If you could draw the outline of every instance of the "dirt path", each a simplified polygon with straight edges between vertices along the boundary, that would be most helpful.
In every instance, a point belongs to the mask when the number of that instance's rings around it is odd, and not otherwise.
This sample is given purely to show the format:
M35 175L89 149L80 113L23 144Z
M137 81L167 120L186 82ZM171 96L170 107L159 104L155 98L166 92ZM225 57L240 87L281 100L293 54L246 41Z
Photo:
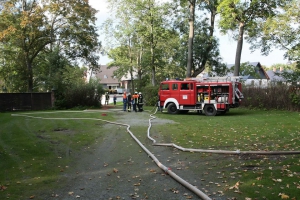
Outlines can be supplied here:
M51 191L46 195L51 199L88 199L90 200L103 199L199 199L200 198L164 173L140 147L131 137L124 127L116 125L106 124L104 133L99 133L105 135L104 140L99 142L85 151L80 155L76 155L77 161L70 171L64 174L64 182L66 184L56 191ZM186 180L200 189L212 194L213 187L207 187L206 183L202 180L203 171L199 155L184 153L172 148L151 146L151 142L147 137L146 130L148 126L149 112L133 113L129 113L117 110L112 110L119 118L118 122L123 123L130 124L133 130L138 127L146 131L142 133L136 133L138 138L164 165L171 167L174 172ZM167 120L157 119L153 122L153 125L167 124L175 123ZM214 194L214 199L225 199Z

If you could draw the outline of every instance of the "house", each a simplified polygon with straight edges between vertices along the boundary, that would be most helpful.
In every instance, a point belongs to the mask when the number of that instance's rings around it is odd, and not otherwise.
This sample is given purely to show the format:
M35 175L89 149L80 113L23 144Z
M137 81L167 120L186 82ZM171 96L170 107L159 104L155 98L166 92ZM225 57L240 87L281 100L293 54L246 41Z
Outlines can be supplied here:
M108 66L106 65L101 65L100 67L100 71L97 72L91 75L91 77L94 77L99 79L100 80L100 84L102 84L104 89L115 90L117 90L119 94L121 90L122 87L122 91L130 91L131 89L131 85L132 79L129 72L125 75L119 80L116 76L114 76L113 72L119 68L115 66L108 68ZM135 72L133 72L133 78L134 80L137 79L137 73Z
M241 77L241 81L243 81L245 85L251 86L262 87L267 87L269 82L270 78L269 76L260 63L261 62L247 62L249 63L242 64L240 74L243 74L239 77ZM226 68L227 74L224 76L227 76L232 77L234 73L233 74L234 68L234 64L227 64ZM208 73L207 72L203 72L199 75L203 77L215 76L219 76L213 71ZM249 74L244 74L248 72L247 71L252 72Z
M126 91L131 91L132 87L131 89L132 84L132 80L136 80L137 78L137 74L134 70L133 73L132 77L133 76L132 78L129 72L121 78L121 84L124 89L126 89Z
M246 75L245 74L242 76L242 80L243 80L245 85L249 86L262 87L267 87L270 79L269 75L267 74L265 70L260 63L261 62L251 62L247 63L247 66L252 67L253 67L253 71L254 73Z
M94 77L100 80L100 84L102 85L104 89L115 90L121 87L121 83L116 77L113 73L116 69L117 71L117 67L113 67L107 68L109 67L105 65L101 65L100 67L100 71L94 72L91 77Z
M270 82L286 82L288 81L284 78L280 76L277 75L281 73L284 71L283 68L283 67L278 68L280 69L273 68L272 70L268 70L267 73L270 78Z

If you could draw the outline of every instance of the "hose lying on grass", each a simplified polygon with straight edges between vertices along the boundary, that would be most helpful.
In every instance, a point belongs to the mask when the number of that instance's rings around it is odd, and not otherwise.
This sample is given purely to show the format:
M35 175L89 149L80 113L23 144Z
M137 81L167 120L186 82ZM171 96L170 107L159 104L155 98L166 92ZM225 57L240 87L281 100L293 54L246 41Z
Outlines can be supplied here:
M151 121L157 117L152 116L155 115L157 111L157 107L155 111L153 114L150 114L149 124L147 132L147 136L153 143L153 145L158 146L162 146L173 147L178 149L182 151L193 152L209 153L226 154L248 154L267 155L281 155L296 154L300 154L300 151L242 151L238 150L234 151L226 150L217 150L199 149L185 148L177 145L173 143L157 143L155 139L153 139L150 135L150 131L152 124L151 126Z
M127 131L131 136L139 145L153 160L157 165L160 168L166 173L168 174L174 179L181 184L204 200L211 200L211 198L207 196L207 195L197 188L186 181L180 177L169 168L165 166L141 143L134 135L130 130L130 125L116 122L113 122L101 119L93 118L48 118L31 116L28 114L34 114L32 113L24 113L22 114L12 114L12 116L19 116L37 119L50 120L91 120L102 121L108 123L117 125L126 126L127 127ZM149 136L149 131L151 127L151 120L149 120L149 123L148 134ZM52 112L42 112L45 113L54 113ZM78 112L76 111L70 111L71 112ZM33 113L36 114L40 114L38 113ZM68 112L68 111L64 111L64 112Z

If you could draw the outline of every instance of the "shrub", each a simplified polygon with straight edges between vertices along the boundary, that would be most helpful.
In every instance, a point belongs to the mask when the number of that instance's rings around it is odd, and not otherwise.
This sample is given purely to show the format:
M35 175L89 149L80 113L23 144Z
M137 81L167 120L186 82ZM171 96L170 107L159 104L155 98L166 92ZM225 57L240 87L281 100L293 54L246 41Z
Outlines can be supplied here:
M100 108L101 106L101 97L103 93L104 95L104 91L101 85L92 82L92 83L85 84L81 85L72 85L74 86L68 88L63 91L57 91L56 96L55 105L57 109L68 109L78 107L82 108L87 107L96 107Z
M158 92L159 86L147 86L142 89L144 98L145 100L145 104L148 106L152 106L156 105L156 104L158 100Z
M244 87L243 89L243 93L245 97L242 102L243 107L251 108L268 109L266 110L274 109L285 110L298 111L300 110L299 106L300 94L290 88L293 86L280 85L276 85L278 86L271 86L267 88L248 87Z

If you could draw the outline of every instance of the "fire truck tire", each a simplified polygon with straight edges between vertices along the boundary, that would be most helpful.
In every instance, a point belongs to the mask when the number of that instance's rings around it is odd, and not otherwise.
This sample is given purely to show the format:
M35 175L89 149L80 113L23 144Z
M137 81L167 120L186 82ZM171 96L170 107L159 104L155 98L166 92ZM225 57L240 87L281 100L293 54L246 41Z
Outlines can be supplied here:
M170 103L167 107L168 113L171 114L178 114L178 110L175 104L174 103Z
M214 116L218 113L217 112L215 108L214 105L206 105L204 108L205 115L208 116Z

